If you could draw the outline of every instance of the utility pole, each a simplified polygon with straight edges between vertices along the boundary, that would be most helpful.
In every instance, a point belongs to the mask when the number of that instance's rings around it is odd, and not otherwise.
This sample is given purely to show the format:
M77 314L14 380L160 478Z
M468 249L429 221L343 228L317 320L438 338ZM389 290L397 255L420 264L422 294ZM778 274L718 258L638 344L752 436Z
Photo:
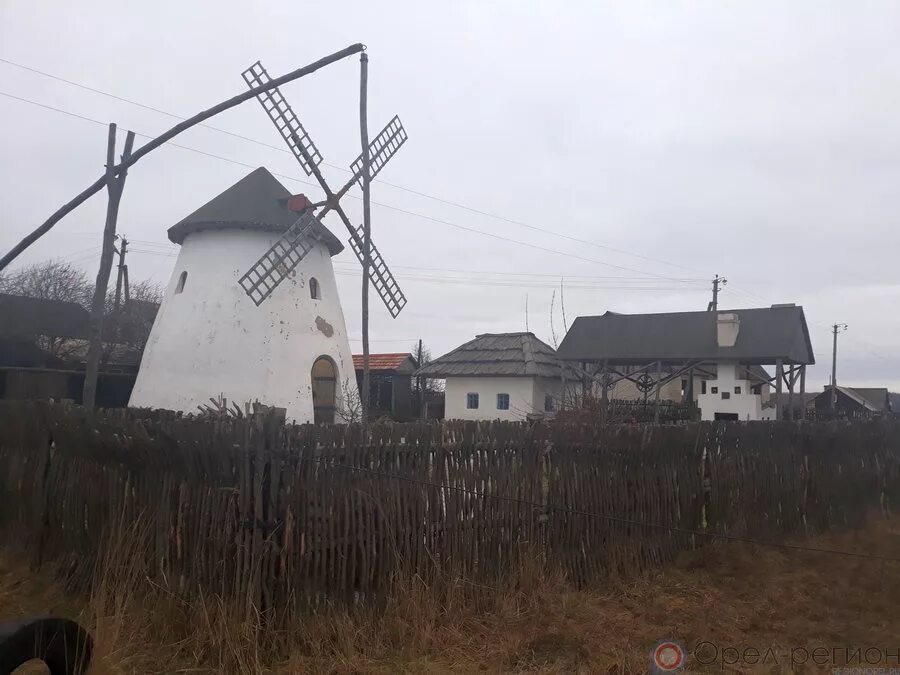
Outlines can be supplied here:
M708 304L708 311L717 311L718 307L718 295L720 290L720 286L723 286L727 284L727 279L721 277L717 274L712 281L713 289L712 301Z
M363 390L361 398L364 425L368 423L370 396L369 320L368 292L369 288L369 270L371 263L370 170L370 153L367 123L367 83L368 57L364 50L360 55L360 126L362 153L363 233L362 313L363 378Z
M424 379L421 375L417 377L417 384L416 384L420 418L424 418ZM417 361L418 368L422 368L423 342L420 338L418 342Z
M96 280L90 315L90 341L86 363L82 403L88 411L92 411L95 403L97 382L101 355L103 324L106 296L113 257L118 210L127 174L126 167L116 176L115 154L116 138L116 124L109 124L106 171L105 177L108 194L108 205L102 243L101 261ZM131 157L135 134L128 130L121 162L126 163Z
M836 373L837 351L837 341L838 333L848 330L848 324L836 323L832 326L833 332L833 354L832 365L831 388L831 396L830 407L833 414L836 410L837 395L836 388Z
M121 294L123 281L125 272L125 258L128 242L124 236L122 236L119 248L115 251L119 254L119 259L117 271L117 277L114 301L114 315L118 321L119 312L121 301ZM117 324L117 331L118 329L118 322Z

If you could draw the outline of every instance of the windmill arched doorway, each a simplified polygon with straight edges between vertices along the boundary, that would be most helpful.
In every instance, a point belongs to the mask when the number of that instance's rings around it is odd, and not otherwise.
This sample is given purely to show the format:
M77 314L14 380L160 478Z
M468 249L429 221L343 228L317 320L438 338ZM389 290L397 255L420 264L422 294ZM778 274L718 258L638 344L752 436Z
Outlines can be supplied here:
M337 388L337 370L334 362L329 356L319 356L312 366L311 377L312 393L315 423L334 423L335 415Z

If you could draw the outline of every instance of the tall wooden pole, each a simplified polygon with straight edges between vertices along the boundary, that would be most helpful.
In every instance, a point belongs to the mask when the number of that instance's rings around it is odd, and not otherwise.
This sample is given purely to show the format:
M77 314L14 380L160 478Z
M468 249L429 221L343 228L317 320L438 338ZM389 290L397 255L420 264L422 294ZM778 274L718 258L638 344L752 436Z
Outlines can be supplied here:
M109 125L106 170L106 176L108 196L108 205L103 237L100 265L98 270L90 314L90 341L87 359L83 392L83 404L88 410L92 410L95 404L97 382L102 344L103 323L106 296L112 264L118 211L127 171L123 170L117 177L115 170L116 124ZM122 158L125 162L130 157L135 137L134 132L128 131Z
M361 395L364 422L368 421L370 390L369 333L369 272L371 261L370 181L370 159L367 120L367 82L368 60L366 52L361 52L360 57L360 129L362 152L363 227L363 264L362 287L362 335L363 357L363 391Z
M419 418L425 418L424 401L424 397L425 393L424 388L424 379L420 374L417 378L417 382L416 386L419 411ZM423 347L423 342L421 337L418 342L417 359L417 364L418 368L422 368L424 364L422 363Z

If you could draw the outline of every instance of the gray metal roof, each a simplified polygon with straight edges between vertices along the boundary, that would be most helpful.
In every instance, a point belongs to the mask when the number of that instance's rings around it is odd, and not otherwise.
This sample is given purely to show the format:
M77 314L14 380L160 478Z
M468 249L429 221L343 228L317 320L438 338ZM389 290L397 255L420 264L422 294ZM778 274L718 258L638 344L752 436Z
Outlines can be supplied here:
M282 233L298 219L298 214L287 208L286 200L293 195L265 168L261 166L249 174L169 229L168 236L173 243L180 244L191 233L206 229L247 229ZM317 219L314 233L328 246L330 254L334 257L344 249L343 244Z
M871 388L851 387L856 394L864 399L879 411L882 412L890 410L890 395L887 388Z
M418 370L416 374L428 377L441 378L460 376L527 376L560 377L560 365L553 348L538 339L532 333L520 332L519 333L483 334L435 360Z
M813 364L815 360L802 307L791 305L781 305L768 308L728 310L718 312L738 315L740 323L736 344L732 347L719 347L717 343L717 312L707 311L629 315L609 312L599 316L585 316L576 318L556 353L561 360L576 361L601 361L607 358L612 365L640 365L658 361L677 363L695 359L712 360L734 360L747 364L775 364L777 358L789 364Z

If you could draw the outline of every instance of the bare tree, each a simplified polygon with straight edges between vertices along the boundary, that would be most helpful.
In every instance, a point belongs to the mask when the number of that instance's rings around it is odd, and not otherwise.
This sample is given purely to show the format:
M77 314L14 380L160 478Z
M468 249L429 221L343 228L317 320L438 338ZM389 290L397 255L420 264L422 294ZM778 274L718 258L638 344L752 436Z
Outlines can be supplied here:
M33 264L13 272L0 275L0 292L5 293L49 300L56 300L76 303L86 308L89 306L93 288L86 274L81 270L65 260L48 260L43 262Z
M107 315L111 317L110 325L111 331L104 331L108 338L127 345L132 348L142 350L146 344L163 296L163 288L157 283L148 280L144 280L130 285L129 296L126 302L120 304L118 313L115 312L115 298L113 293L109 294L106 301Z
M336 402L335 409L335 417L346 424L359 423L363 421L363 404L357 387L351 387L349 379L345 379L342 383Z
M70 302L89 310L92 298L94 285L83 271L71 263L60 259L52 259L24 267L16 271L0 274L0 293L57 301ZM111 350L111 342L118 340L135 349L143 349L149 335L163 292L159 284L146 280L130 285L129 302L120 306L118 320L118 337L111 331L104 331L107 358ZM65 359L83 352L83 342L68 336L41 335L36 337L36 345L46 353L57 358ZM109 292L106 301L106 314L112 316L115 302L114 292Z
M83 271L63 260L48 260L25 267L11 273L0 275L0 293L23 296L45 300L71 302L83 307L88 307L92 292L92 285ZM79 350L81 344L69 334L59 335L42 335L35 336L35 343L38 348L55 358L66 359Z

